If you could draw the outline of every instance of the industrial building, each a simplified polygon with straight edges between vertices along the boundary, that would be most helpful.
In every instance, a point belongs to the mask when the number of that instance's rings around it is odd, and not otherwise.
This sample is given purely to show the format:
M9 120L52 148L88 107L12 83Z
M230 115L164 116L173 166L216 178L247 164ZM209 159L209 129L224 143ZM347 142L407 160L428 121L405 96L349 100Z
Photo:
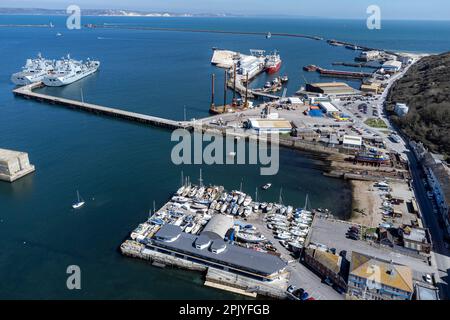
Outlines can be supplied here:
M380 52L375 50L371 50L373 51L364 51L360 54L359 59L359 60L363 61L367 61L378 60L376 59L380 58Z
M386 61L382 66L383 69L387 72L397 72L401 70L402 66L402 62L400 61L392 60L388 60L390 61Z
M348 289L347 294L351 297L358 299L371 300L411 300L414 291L413 280L413 274L410 267L396 264L378 259L364 254L352 251L350 270L348 281Z
M409 112L409 108L406 104L402 103L396 103L395 108L394 106L394 111L397 115L401 117L405 116Z
M35 167L29 163L28 153L16 151L5 149L0 149L0 179L8 182L12 182L34 171Z
M275 119L262 118L256 119L248 119L247 123L247 127L256 130L258 133L263 132L272 132L287 133L291 133L292 129L292 124L287 120L281 118Z
M343 140L343 146L344 148L353 149L359 149L362 147L363 143L362 137L360 136L358 136L344 135Z
M324 113L331 116L340 112L339 111L331 102L319 102L319 106Z
M328 83L318 83L306 84L306 91L334 96L347 96L356 95L360 93L359 91L342 82L332 82Z
M360 88L361 91L367 93L377 94L380 93L381 89L381 85L378 83L373 83L369 84L362 84Z
M198 236L186 233L178 226L170 224L163 225L151 240L145 240L146 250L152 250L202 265L238 274L244 276L262 281L271 281L277 278L283 272L287 265L287 263L276 255L260 252L235 245L224 240L225 232L233 226L233 218L223 215L215 215L208 223L203 231Z

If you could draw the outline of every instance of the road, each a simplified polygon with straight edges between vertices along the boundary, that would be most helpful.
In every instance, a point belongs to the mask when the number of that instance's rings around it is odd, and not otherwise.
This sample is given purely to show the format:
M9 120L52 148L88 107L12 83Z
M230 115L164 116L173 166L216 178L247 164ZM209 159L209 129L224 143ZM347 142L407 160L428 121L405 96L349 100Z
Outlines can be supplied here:
M408 157L413 180L413 187L416 199L420 208L422 215L422 219L424 226L428 228L432 237L433 245L432 263L436 266L438 278L437 280L441 295L441 298L450 299L449 273L450 269L450 252L444 240L444 232L441 228L438 222L438 217L433 214L433 206L430 200L426 197L427 192L420 176L421 169L414 154L409 151Z

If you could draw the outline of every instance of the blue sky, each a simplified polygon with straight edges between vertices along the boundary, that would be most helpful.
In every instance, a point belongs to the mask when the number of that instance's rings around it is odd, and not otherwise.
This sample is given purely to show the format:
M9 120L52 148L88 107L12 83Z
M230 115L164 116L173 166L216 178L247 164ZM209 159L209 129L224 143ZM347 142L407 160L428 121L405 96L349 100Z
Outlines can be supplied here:
M28 7L51 8L63 8L70 4L76 4L83 8L102 8L161 11L201 13L231 13L249 15L284 15L311 16L366 19L366 7L373 4L378 5L382 8L382 18L389 19L431 19L450 20L450 0L444 0L70 0L0 0L0 7Z

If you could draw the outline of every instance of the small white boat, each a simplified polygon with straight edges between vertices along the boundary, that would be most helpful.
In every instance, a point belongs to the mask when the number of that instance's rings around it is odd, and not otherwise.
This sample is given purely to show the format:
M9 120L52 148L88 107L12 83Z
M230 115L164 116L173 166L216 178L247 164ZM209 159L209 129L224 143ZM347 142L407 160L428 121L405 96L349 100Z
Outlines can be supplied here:
M289 239L291 238L291 234L286 232L280 232L282 233L278 233L275 237L275 238L283 240Z
M190 198L194 197L197 191L197 188L195 187L193 187L190 192L189 195L189 197L192 197Z
M231 157L235 157L236 156L236 152L230 152L227 154Z
M266 183L266 184L262 186L262 189L267 190L268 189L273 185L270 183Z
M80 197L79 192L77 189L77 202L76 202L72 204L72 208L75 209L81 208L85 204L84 200Z
M243 202L243 206L247 207L248 206L249 206L252 200L253 199L249 196L246 196Z
M183 194L185 187L183 186L179 188L176 193L179 197L180 196Z
M185 227L184 232L189 233L192 231L195 226L195 224L191 222Z
M222 213L226 211L227 207L227 203L224 203L221 208L220 210Z
M260 235L248 233L241 233L241 232L236 235L236 238L244 242L253 243L257 243L265 240L266 238L265 239L264 235Z
M247 206L248 207L245 207L243 214L243 215L247 217L247 216L251 214L252 210L251 207Z
M180 203L184 203L188 201L188 199L184 197L180 196L175 196L171 198L172 201Z

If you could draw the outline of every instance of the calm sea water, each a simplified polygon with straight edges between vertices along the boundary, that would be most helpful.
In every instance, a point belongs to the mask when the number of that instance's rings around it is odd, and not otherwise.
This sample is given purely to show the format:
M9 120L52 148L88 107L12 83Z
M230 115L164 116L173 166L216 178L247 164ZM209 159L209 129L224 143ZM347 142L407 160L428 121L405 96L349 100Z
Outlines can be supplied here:
M47 57L58 58L68 53L78 59L94 58L102 61L101 71L96 74L64 88L43 89L44 92L81 100L81 87L86 101L174 119L182 119L185 105L188 118L208 115L210 74L216 72L220 86L222 71L210 66L211 48L217 47L246 52L253 48L280 51L284 62L280 74L289 74L288 94L293 94L304 82L321 80L316 74L303 74L302 65L315 64L330 68L333 61L351 61L355 55L353 51L328 46L323 42L301 39L232 35L94 29L66 30L64 17L24 16L0 16L0 24L54 23L56 28L0 28L0 147L26 151L37 172L12 184L0 183L0 298L54 298L117 299L170 298L215 299L239 297L203 287L201 275L185 271L155 268L144 262L123 257L118 253L118 247L136 225L145 220L154 200L157 207L161 206L178 186L181 170L193 180L197 179L200 166L174 166L170 160L170 132L14 98L9 77L24 64L25 59L40 52ZM361 21L249 19L210 19L206 18L160 19L83 17L82 23L107 23L172 27L304 33L357 42L371 46L419 52L441 52L450 49L450 24L441 22L386 22L382 31L370 32ZM282 186L284 202L302 207L307 192L314 206L329 208L342 217L347 216L351 193L344 181L321 176L321 162L299 152L282 150L279 174L272 177L261 177L257 166L202 166L205 183L223 184L227 189L238 188L242 180L244 191L253 193L255 188L268 181L273 182L274 188L258 196L267 202L276 200ZM66 267L73 264L82 269L82 291L66 290ZM70 208L78 188L88 204L82 210L74 211ZM263 75L251 85L260 86L271 77ZM56 31L64 34L57 38Z

